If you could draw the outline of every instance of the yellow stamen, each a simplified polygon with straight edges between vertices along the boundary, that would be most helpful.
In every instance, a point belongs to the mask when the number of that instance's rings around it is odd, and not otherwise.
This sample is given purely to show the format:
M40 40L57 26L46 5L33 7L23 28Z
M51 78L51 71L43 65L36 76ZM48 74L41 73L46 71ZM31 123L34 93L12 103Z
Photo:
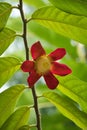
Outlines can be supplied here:
M40 57L36 60L35 64L35 68L37 73L43 75L49 71L51 66L51 62L50 58L45 55Z

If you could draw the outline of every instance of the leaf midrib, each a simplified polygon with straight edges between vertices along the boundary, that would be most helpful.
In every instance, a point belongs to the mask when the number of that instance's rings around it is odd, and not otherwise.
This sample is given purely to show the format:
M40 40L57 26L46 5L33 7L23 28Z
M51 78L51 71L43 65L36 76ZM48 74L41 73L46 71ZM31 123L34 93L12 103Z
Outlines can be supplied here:
M12 9L13 8L9 5L10 8L9 8L4 11L2 11L4 12L0 14L0 17L4 15L6 13Z
M41 21L43 21L41 20L51 22L58 23L70 26L83 29L87 31L87 29L84 27L74 25L63 22L51 20L50 18L49 20L47 19L35 18L30 19L32 20ZM54 24L54 26L55 26L55 25Z
M84 125L84 121L83 124L82 121L82 120L77 117L77 115L71 113L69 109L68 110L64 108L66 107L63 107L63 104L62 106L59 102L58 104L59 106L63 108L61 109L63 109L69 113L71 114L69 115L72 115L76 121L78 119L79 122L81 122L83 126ZM56 106L58 110L58 107L56 103L58 102L54 103L52 100L53 99L49 99L47 96L48 100L50 100L51 100L52 103L56 105Z
M26 113L29 109L28 107L26 110L22 115L23 115L27 114ZM17 129L18 124L17 126L18 123L17 121L16 126L14 129L14 130L18 130ZM21 116L19 120L20 120L21 123L22 119ZM22 117L23 117L24 116L22 116Z

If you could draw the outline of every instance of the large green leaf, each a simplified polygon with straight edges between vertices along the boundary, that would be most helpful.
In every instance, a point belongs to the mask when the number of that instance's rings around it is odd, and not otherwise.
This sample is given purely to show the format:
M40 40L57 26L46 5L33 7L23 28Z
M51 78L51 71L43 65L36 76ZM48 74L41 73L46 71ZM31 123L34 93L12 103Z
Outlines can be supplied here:
M86 114L78 109L72 102L70 99L67 99L63 97L56 93L52 92L47 92L42 95L45 97L57 107L61 113L70 119L81 128L87 128L87 114Z
M13 86L4 91L5 92L0 93L0 128L2 125L10 115L13 111L18 98L25 88L25 86L23 85L17 85Z
M12 75L19 69L21 64L20 60L16 59L18 58L10 57L0 57L0 87L9 80L9 77L10 79Z
M27 125L21 127L17 130L29 130L29 126Z
M47 6L49 7L44 7L39 9L33 13L32 18L32 20L36 20L38 22L42 25L53 30L58 33L67 37L71 39L73 39L80 42L86 44L87 46L87 17L83 16L74 15L69 13L64 12L60 10L55 7L51 6Z
M49 52L53 50L53 47L51 47L53 45L53 46L62 48L62 47L66 49L66 50L70 55L71 56L74 58L76 58L77 54L76 53L76 46L72 46L70 43L70 39L64 37L46 28L42 26L34 21L33 20L30 24L29 22L29 33L31 31L32 32L36 35L34 36L38 36L46 41L47 41L47 42L44 42L44 45L46 43L46 49L45 47L46 51L49 50ZM49 44L47 45L47 43L48 42ZM48 45L50 44L51 45L51 46ZM39 31L38 29L39 27Z
M58 89L66 95L75 101L80 104L84 111L87 113L87 82L82 81L75 77L71 75L70 75L63 77L59 77L58 80L59 80L59 84Z
M28 5L29 3L29 7L31 5L36 7L40 7L45 5L44 1L40 0L38 0L38 2L35 0L30 0L32 1L26 0L25 1Z
M29 107L25 106L27 107L22 107L16 110L6 121L2 126L0 130L19 130L17 129L24 125L28 122L30 110Z
M4 2L0 2L0 30L5 26L7 21L12 9L12 6L8 3Z
M16 35L16 34L13 30L6 28L4 28L0 33L0 55L4 52L13 41Z
M64 47L70 55L71 56L74 58L76 58L77 54L76 53L76 46L72 46L70 43L70 39L67 38L62 36L57 33L54 32L50 30L45 27L41 26L41 25L34 21L31 22L27 25L29 25L28 28L29 33L33 33L34 36L32 37L36 37L38 36L40 41L40 39L45 39L43 40L48 41L43 43L46 44L46 48L45 48L47 52L49 49L49 52L54 49L52 48L54 47L50 47L49 44L54 46L57 47ZM11 18L8 23L8 27L9 25L12 29L13 27L13 31L15 28L19 33L21 29L21 22L19 18L15 18L15 21L14 18ZM47 42L49 43L47 46ZM39 31L38 29L39 27ZM16 26L17 25L19 26Z
M53 5L62 10L69 13L74 14L80 15L87 16L87 0L49 0Z
M87 82L87 75L86 70L87 72L87 64L81 62L77 62L74 60L70 58L69 60L66 56L66 58L63 58L61 62L67 64L71 69L72 67L72 74L82 80ZM80 54L82 55L81 51ZM81 58L84 59L84 57Z

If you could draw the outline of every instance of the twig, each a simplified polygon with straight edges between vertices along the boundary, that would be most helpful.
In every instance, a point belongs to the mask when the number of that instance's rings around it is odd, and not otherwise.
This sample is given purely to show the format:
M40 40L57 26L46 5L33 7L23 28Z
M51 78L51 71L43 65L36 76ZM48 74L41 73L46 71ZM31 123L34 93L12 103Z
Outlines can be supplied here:
M23 10L23 1L21 0L19 0L19 4L20 2L19 6L18 4L20 12L23 24L23 38L25 47L26 55L26 60L29 60L29 51L27 39L27 20L25 18Z
M26 60L29 60L29 51L27 39L27 23L30 21L28 20L27 22L27 19L25 17L23 9L23 0L19 0L19 5L18 5L20 12L23 24L23 35L22 35L24 42L26 54ZM41 123L39 110L38 105L38 101L35 89L34 85L32 88L31 88L34 102L34 107L36 115L36 119L37 121L35 127L36 125L37 130L41 130Z

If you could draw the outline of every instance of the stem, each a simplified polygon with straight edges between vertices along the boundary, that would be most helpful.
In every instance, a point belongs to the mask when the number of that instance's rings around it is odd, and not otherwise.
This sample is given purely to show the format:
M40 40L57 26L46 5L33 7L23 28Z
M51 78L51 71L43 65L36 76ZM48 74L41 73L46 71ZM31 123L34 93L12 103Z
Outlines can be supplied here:
M37 120L37 130L41 130L41 126L40 121L41 123L40 118L40 113L38 108L38 104L36 92L34 87L32 87L32 93L34 100L34 106L36 114Z
M23 35L22 35L25 47L26 56L26 60L29 60L29 51L27 39L27 23L28 23L26 18L25 17L23 9L23 0L19 0L19 5L18 5L20 12L23 24ZM32 88L31 88L34 102L34 108L36 116L36 121L37 119L36 126L37 130L41 130L41 123L39 110L38 105L38 101L35 89L34 85Z
M29 60L29 51L27 39L27 20L25 18L23 8L23 2L24 1L20 0L19 1L20 5L19 3L19 8L22 20L23 24L23 38L25 47L26 55L26 60Z

